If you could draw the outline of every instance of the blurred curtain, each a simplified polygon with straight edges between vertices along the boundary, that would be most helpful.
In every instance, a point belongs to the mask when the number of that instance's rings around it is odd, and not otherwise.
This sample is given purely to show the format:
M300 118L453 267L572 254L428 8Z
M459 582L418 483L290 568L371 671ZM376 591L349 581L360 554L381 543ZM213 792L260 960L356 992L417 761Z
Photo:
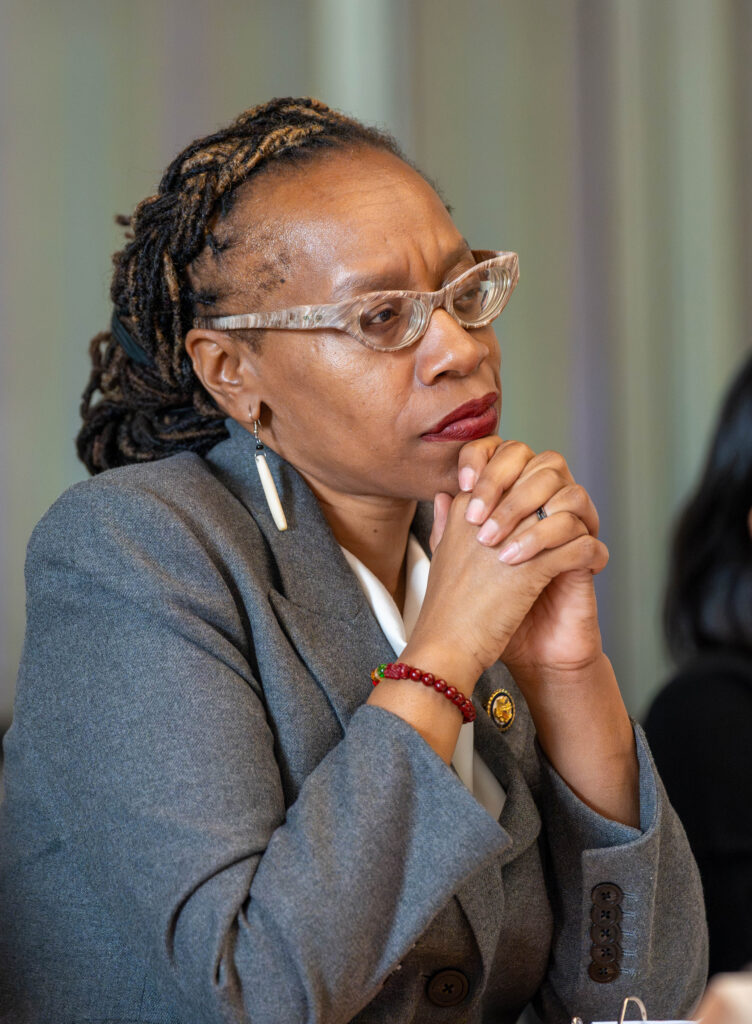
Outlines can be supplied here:
M498 325L504 353L502 435L561 450L596 500L613 560L598 582L605 641L633 713L639 713L666 670L660 635L660 602L670 524L698 471L721 392L749 344L752 309L747 283L752 265L752 4L739 0L469 0L461 6L446 0L128 0L4 0L0 6L0 305L0 716L8 718L23 629L23 550L33 525L63 488L85 475L73 453L78 400L87 376L87 341L107 322L110 255L122 242L111 218L153 190L163 167L181 145L271 95L312 93L356 115L388 126L419 165L438 182L473 246L517 249L521 260L521 285Z

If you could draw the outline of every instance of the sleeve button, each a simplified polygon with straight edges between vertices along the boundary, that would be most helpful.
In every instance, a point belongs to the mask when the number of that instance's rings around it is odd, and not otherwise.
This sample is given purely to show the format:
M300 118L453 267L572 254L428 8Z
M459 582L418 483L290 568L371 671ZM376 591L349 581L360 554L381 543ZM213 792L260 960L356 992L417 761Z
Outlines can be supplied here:
M612 945L594 946L591 949L591 957L594 964L605 964L618 963L621 956L621 950L616 944L610 944Z
M591 922L602 927L618 925L622 917L621 907L617 905L604 907L595 905L591 908Z
M598 963L592 962L587 970L592 981L599 983L610 983L619 977L620 971L617 963Z
M591 895L593 903L599 907L609 907L619 905L623 898L623 892L618 886L612 883L604 883L598 885L593 888Z
M590 931L590 936L591 940L594 945L608 945L620 942L621 936L621 930L618 924L592 924Z

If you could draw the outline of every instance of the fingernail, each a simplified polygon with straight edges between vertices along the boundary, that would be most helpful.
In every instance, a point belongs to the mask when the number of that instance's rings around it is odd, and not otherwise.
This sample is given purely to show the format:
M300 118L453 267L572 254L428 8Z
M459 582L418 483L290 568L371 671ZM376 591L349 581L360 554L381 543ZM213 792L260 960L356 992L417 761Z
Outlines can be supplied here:
M459 471L459 477L458 477L460 489L466 492L472 490L478 478L476 471L471 468L466 466Z
M480 543L487 544L492 544L497 537L498 531L498 526L492 519L488 519L481 527L476 538Z
M470 502L466 511L466 520L472 523L477 524L483 521L486 513L486 507L484 502L480 499L474 497Z
M512 542L504 547L498 556L499 560L508 564L513 563L515 559L520 553L520 544L517 542Z

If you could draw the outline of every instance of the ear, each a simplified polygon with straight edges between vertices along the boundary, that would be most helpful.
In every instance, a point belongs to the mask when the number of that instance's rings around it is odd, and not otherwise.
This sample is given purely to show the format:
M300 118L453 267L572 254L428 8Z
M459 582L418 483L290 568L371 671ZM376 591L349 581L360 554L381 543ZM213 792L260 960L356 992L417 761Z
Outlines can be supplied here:
M261 400L260 382L255 365L255 354L246 342L228 333L206 329L192 328L186 336L185 346L197 376L205 388L225 413L240 422L260 418Z

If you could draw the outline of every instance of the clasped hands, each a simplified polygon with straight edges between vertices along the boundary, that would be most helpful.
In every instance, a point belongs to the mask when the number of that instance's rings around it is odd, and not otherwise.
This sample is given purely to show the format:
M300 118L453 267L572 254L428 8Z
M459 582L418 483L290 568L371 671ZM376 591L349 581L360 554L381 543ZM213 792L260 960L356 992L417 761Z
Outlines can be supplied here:
M443 676L469 696L483 671L502 659L524 695L542 749L557 772L579 798L603 816L639 828L638 768L633 730L610 662L602 649L592 577L606 566L609 552L598 538L598 517L588 493L574 481L563 457L551 451L536 455L525 445L487 436L462 447L458 464L459 494L436 494L434 524L430 540L433 555L422 609L402 659ZM412 721L447 762L452 755L460 723L437 723L437 708L404 711L405 701L422 698L399 692L388 707ZM543 507L547 516L541 520L535 511ZM385 692L378 702L391 700Z
M562 678L579 673L603 654L592 577L603 569L608 561L608 550L598 538L599 518L588 492L575 482L563 456L551 451L536 454L522 443L491 436L468 443L461 450L458 463L459 494L438 493L435 498L434 523L430 541L433 557L426 612L431 612L432 592L445 594L448 585L461 600L451 601L453 621L440 622L444 640L450 637L475 658L480 672L501 657L521 684L555 674ZM434 608L441 621L447 604ZM542 506L546 515L541 519L536 512Z

